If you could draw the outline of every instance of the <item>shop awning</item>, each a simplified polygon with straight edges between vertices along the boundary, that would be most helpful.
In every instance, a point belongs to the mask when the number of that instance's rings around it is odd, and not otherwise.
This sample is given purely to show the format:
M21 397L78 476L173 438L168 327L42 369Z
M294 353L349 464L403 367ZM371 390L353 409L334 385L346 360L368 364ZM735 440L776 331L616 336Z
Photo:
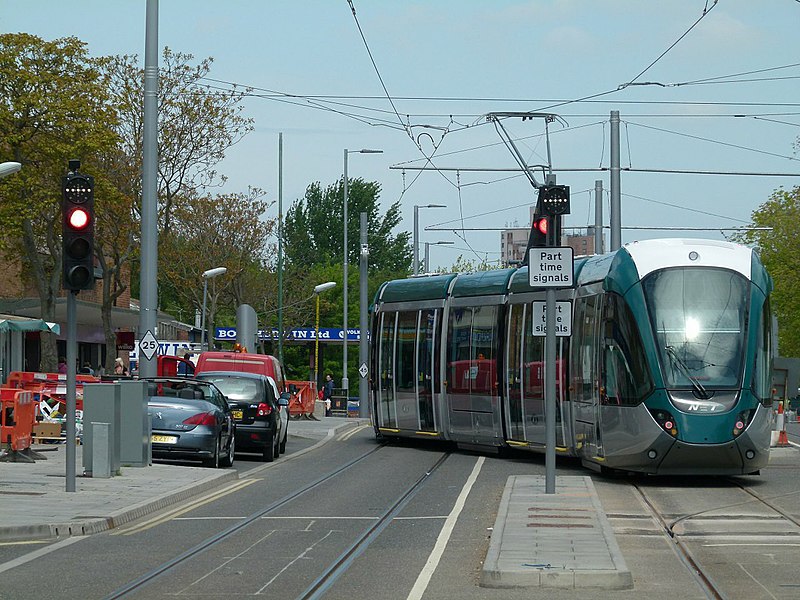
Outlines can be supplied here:
M47 322L40 319L18 319L2 318L0 321L0 331L50 331L56 334L60 334L60 325L56 323Z

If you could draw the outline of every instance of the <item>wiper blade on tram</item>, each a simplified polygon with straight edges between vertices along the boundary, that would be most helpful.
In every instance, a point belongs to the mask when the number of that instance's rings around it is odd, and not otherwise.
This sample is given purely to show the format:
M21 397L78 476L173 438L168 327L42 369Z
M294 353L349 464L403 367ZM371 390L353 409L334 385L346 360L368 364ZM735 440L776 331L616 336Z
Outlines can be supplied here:
M688 366L678 355L673 346L667 345L665 348L666 352L678 367L681 372L687 377L691 383L695 392L702 398L706 399L709 397L705 388L693 374Z

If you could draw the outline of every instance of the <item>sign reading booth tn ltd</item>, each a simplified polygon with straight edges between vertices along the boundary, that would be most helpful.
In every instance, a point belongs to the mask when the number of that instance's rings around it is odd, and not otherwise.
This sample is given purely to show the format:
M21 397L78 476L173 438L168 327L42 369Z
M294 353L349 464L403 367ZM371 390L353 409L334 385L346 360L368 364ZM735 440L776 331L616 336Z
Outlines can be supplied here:
M530 249L528 260L529 286L537 288L566 288L573 287L573 249L569 247L536 247Z

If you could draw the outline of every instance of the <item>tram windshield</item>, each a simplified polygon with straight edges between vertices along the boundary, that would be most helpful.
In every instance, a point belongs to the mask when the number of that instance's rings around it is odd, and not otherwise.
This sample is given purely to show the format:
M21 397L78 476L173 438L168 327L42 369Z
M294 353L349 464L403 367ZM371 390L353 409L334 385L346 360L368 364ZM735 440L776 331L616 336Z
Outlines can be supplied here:
M747 280L739 274L728 270L692 267L668 269L656 272L643 279L643 288L658 349L666 386L671 389L691 389L697 398L706 398L710 388L732 388L739 387L742 373L749 299Z

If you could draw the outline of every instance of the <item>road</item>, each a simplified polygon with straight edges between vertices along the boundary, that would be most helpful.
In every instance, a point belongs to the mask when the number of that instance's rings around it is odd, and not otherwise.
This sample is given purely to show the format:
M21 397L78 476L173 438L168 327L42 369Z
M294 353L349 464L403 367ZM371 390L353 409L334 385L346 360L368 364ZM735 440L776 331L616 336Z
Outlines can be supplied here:
M706 593L675 552L675 543L662 532L654 510L681 522L673 528L729 598L796 598L800 590L800 576L792 565L800 564L800 536L795 526L739 486L749 487L789 516L800 517L797 450L783 451L761 476L734 479L692 478L647 479L592 476L635 581L634 590L606 592L596 590L484 589L477 585L503 487L509 475L544 474L544 457L519 454L503 457L470 453L428 444L377 445L369 427L344 432L313 452L299 453L314 442L290 437L286 454L271 465L237 456L240 480L180 506L102 534L43 545L0 547L0 565L13 558L31 559L0 574L0 598L202 598L256 596L292 598L472 599L573 598L577 595L594 598L707 598ZM558 475L590 475L575 461L559 460Z

